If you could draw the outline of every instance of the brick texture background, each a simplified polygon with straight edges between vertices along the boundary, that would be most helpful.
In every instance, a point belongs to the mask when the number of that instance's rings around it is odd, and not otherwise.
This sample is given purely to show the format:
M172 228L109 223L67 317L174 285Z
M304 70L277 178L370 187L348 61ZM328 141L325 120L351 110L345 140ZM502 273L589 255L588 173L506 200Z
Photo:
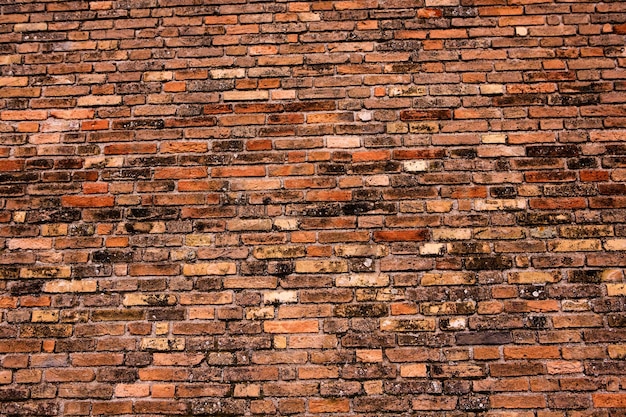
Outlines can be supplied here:
M0 416L175 415L243 416L254 415L609 417L626 410L626 280L626 3L620 1L482 0L348 0L304 2L237 0L1 1L0 10Z

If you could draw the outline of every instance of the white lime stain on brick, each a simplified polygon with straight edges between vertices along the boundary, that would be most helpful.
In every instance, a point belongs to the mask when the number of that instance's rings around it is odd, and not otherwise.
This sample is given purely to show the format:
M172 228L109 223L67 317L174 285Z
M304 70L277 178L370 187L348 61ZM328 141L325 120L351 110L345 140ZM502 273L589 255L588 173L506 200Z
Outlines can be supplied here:
M408 161L404 162L404 170L407 172L422 172L427 171L429 166L429 162L424 160L416 160L412 161Z

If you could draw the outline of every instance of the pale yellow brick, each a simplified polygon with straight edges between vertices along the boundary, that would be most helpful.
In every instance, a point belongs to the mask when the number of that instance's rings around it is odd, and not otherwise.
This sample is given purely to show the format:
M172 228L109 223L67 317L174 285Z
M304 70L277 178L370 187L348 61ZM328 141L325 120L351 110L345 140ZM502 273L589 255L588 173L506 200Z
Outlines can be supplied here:
M245 68L234 68L232 69L215 69L210 71L210 75L212 79L218 79L239 78L245 78Z
M483 84L481 85L480 86L480 93L483 95L499 95L504 94L505 90L505 86L501 84Z
M289 290L280 290L276 291L270 291L263 293L263 299L264 303L269 304L278 303L282 304L283 303L294 303L298 301L298 295L297 291Z
M412 161L408 161L404 162L404 171L409 172L423 172L428 170L429 168L430 162L426 160L416 160Z
M485 134L481 136L481 142L485 144L501 144L506 143L507 137L507 135L503 134Z
M474 273L468 272L437 272L433 273L424 273L421 280L421 285L426 286L437 286L460 285L472 285L476 283L476 277Z
M26 218L26 212L22 211L17 211L13 213L13 221L16 223L24 223Z
M419 248L420 255L444 255L446 252L446 244L436 243L427 243L422 246Z
M57 281L52 281L44 283L43 291L49 293L80 293L95 292L97 289L97 281L93 280L61 280Z
M463 240L467 240L471 239L472 235L472 229L456 228L438 228L436 229L432 229L433 240L438 241Z
M390 281L389 275L383 274L368 274L364 273L362 274L351 274L353 275L340 276L336 278L336 285L339 287L383 287L388 285Z

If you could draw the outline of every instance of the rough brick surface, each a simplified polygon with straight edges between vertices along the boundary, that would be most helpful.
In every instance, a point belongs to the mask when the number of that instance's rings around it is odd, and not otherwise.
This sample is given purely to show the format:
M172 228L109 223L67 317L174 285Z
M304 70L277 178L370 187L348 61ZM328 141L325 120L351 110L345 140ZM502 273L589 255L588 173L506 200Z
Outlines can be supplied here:
M623 1L497 0L345 0L330 1L182 0L40 1L0 1L0 416L178 415L237 416L252 415L609 417L626 409L626 54L626 5Z

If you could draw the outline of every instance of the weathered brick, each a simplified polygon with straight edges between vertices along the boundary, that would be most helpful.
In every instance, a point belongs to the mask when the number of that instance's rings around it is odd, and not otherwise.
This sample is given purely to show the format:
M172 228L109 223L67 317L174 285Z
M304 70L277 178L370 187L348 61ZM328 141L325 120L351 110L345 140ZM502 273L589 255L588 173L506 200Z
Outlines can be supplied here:
M124 298L123 305L130 306L163 306L172 305L176 303L177 299L175 295L161 294L127 294Z
M71 274L71 269L67 266L52 266L48 267L24 267L19 270L19 278L35 279L48 278L46 279L55 278L70 278Z
M427 286L460 285L472 285L476 283L476 277L474 273L466 272L447 272L445 273L425 273L421 279L421 285Z
M91 280L82 280L78 281L74 280L69 281L65 280L61 280L57 281L50 281L45 283L43 287L43 292L56 293L74 293L97 292L97 281Z
M298 273L340 273L348 271L348 264L344 261L318 261L300 260L295 262L295 271Z
M388 285L390 281L389 276L385 274L354 274L347 276L340 276L336 278L336 285L339 287L384 287Z
M549 283L553 283L557 282L561 280L561 274L558 272L528 271L523 272L512 272L508 274L508 282L514 284L530 284Z
M427 319L382 319L380 322L380 329L383 331L412 332L421 331L435 331L435 320L429 318Z
M236 264L232 262L216 262L214 263L207 263L185 264L182 269L183 275L188 276L217 275L231 275L236 273Z
M184 350L185 346L185 338L142 338L141 341L141 350L168 351L180 351Z
M266 321L264 324L264 330L269 333L317 333L319 330L319 325L317 320L301 320L299 321Z

